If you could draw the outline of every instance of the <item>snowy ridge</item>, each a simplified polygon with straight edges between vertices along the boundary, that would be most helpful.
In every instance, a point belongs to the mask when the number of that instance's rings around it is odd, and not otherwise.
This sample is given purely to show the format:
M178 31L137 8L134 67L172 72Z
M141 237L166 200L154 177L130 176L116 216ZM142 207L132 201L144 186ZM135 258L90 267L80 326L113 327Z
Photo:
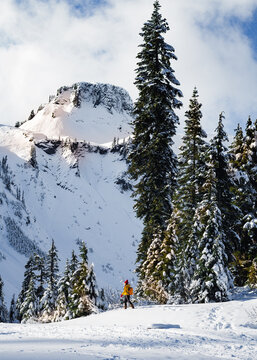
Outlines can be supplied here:
M112 141L114 137L119 138L126 138L131 132L131 127L133 104L129 94L122 88L107 84L93 84L80 82L69 87L65 86L59 89L56 96L51 96L48 104L40 106L37 113L30 116L31 119L25 122L20 128L42 134L51 139L55 138L69 137L75 139L98 143L98 144Z
M111 101L106 98L94 108L92 104L88 102L88 98L93 99L92 93L96 90L97 86L82 83L76 88L63 88L58 91L58 95L47 104L35 117L18 128L0 125L0 222L1 230L0 253L0 273L3 279L5 298L8 304L13 294L18 294L23 279L24 267L29 255L36 250L46 253L54 239L61 261L60 268L62 272L66 258L70 258L73 249L78 253L78 242L85 240L89 251L89 262L94 262L98 287L120 289L122 281L128 277L133 284L136 280L133 272L135 265L136 251L142 228L141 222L135 217L129 184L124 174L127 168L123 151L127 144L120 139L120 144L113 147L112 143L119 123L126 125L131 120L128 96L126 92L121 89L107 85L106 89L110 99L113 87L117 97L112 108L104 107ZM77 131L75 120L78 112L83 110L83 115L87 114L87 108L89 112L89 121L83 129L91 133L94 144L74 139L74 134L67 133L59 139L60 131ZM48 127L50 119L45 113L55 106L59 109L57 128ZM81 89L80 95L81 102L80 107L75 107L71 100L71 92ZM111 145L98 145L100 138ZM97 118L100 109L103 117L107 112L109 117ZM71 112L64 111L64 106L71 107ZM53 104L58 99L65 104ZM47 134L42 131L46 125ZM41 127L32 129L34 125ZM104 84L99 87L105 89ZM118 101L118 93L121 97ZM103 133L99 131L99 125Z

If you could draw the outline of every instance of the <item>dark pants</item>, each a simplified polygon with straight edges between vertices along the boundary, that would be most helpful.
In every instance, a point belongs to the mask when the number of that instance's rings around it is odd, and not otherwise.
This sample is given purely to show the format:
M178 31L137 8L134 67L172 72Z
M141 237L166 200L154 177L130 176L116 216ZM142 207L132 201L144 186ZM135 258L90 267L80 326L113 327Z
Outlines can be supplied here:
M133 309L134 307L134 306L130 299L130 295L124 295L124 308L127 309L127 304L128 302Z

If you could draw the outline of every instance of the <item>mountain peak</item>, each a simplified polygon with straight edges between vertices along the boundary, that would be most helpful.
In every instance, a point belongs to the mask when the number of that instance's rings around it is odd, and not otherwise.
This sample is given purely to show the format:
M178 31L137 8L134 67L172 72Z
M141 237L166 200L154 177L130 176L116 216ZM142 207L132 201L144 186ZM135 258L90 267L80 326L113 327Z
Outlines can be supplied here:
M133 103L127 91L114 85L97 83L93 84L85 82L80 82L69 86L64 86L58 89L56 96L50 96L49 103L40 106L37 113L32 112L28 120L20 127L35 133L39 133L43 134L49 138L54 138L69 137L96 143L102 143L111 142L114 137L119 138L123 138L129 136L131 132L130 124L132 120Z

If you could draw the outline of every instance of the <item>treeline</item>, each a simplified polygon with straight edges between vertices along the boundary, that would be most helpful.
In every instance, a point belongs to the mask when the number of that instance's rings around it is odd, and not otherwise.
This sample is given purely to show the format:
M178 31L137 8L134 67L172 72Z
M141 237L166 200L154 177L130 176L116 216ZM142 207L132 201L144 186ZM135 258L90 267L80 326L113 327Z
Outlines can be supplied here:
M89 265L88 262L87 249L85 243L81 242L79 248L79 258L73 251L70 259L67 259L64 273L60 274L58 265L59 261L57 249L53 240L51 247L46 257L42 257L37 254L32 255L25 266L24 278L20 292L16 302L13 296L9 312L9 314L4 301L3 288L3 283L0 277L0 322L26 322L30 321L37 322L50 322L71 319L97 312L106 308L103 288L99 291L97 287L93 264Z
M180 84L174 74L170 63L177 59L174 48L166 43L163 36L169 29L166 19L162 18L159 1L155 0L151 18L144 25L140 34L143 39L138 56L135 84L139 91L139 96L135 104L133 137L129 157L129 173L134 182L133 194L137 216L143 220L143 230L137 253L138 295L163 303L171 302L192 303L229 300L230 291L234 285L257 285L257 120L254 124L249 117L245 131L238 125L234 139L228 150L226 146L228 138L223 126L224 114L220 114L214 137L207 143L207 136L201 125L202 114L196 87L185 115L185 130L178 159L172 150L173 140L179 120L174 110L181 108L182 92L177 88Z

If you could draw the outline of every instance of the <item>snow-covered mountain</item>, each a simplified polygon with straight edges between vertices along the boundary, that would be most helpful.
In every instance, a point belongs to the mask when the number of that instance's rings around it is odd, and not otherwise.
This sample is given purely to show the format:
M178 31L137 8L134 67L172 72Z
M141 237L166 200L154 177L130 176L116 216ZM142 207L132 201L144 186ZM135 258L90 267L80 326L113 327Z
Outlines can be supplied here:
M111 85L103 84L77 83L70 87L61 87L57 92L57 96L50 96L48 104L40 106L37 112L33 111L29 118L30 120L24 123L21 127L22 129L29 130L35 133L40 133L45 135L49 138L54 139L65 136L80 140L84 140L100 144L112 141L113 137L120 138L126 138L131 132L131 128L130 124L133 105L132 101L128 93L124 89Z
M8 301L13 293L19 293L24 271L24 266L32 252L47 252L53 238L59 251L62 269L66 259L70 257L72 249L78 250L78 243L85 239L89 252L89 261L94 262L98 285L102 287L121 288L121 283L126 277L135 282L135 276L133 272L136 255L137 244L142 230L142 225L133 212L133 204L125 172L127 168L124 152L125 147L123 138L127 137L130 132L132 101L125 90L111 85L81 83L59 89L56 96L51 98L49 103L41 107L35 116L20 127L0 126L0 273L4 281L4 292ZM119 138L120 145L113 146L113 138Z

